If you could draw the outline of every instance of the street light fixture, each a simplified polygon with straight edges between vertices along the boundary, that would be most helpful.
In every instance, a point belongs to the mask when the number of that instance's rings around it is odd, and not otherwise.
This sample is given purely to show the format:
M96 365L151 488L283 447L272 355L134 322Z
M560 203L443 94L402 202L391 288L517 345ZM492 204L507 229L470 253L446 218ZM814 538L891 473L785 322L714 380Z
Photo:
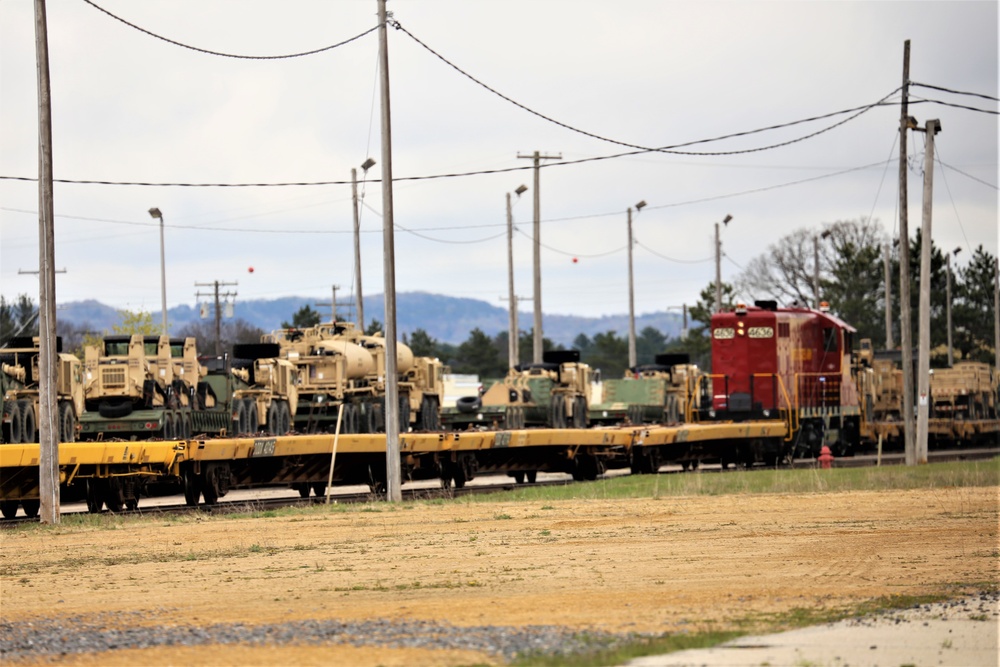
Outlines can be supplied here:
M630 206L627 210L628 261L628 280L629 294L628 298L629 306L629 327L628 350L629 368L634 368L637 364L636 336L635 327L634 304L633 261L632 208ZM647 205L645 200L641 200L635 206L637 212Z
M161 303L162 325L162 335L168 335L168 328L166 298L165 275L164 229L164 223L162 213L157 207L152 207L148 212L153 219L158 219L160 224L160 254L161 276Z

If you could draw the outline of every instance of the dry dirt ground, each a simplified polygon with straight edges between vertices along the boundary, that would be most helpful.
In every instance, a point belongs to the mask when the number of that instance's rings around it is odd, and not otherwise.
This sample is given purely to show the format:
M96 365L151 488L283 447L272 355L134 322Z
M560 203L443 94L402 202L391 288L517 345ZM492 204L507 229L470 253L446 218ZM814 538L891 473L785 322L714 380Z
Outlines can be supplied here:
M104 528L71 526L0 532L0 621L16 622L124 612L121 623L202 626L218 622L271 623L302 619L423 619L463 626L559 625L582 630L658 633L732 627L733 621L801 608L837 608L888 595L948 592L953 584L998 585L998 487L828 494L664 497L660 499L375 505L272 518L206 517L121 519ZM498 657L475 652L329 647L180 647L65 656L60 664L241 664L451 665L502 662Z

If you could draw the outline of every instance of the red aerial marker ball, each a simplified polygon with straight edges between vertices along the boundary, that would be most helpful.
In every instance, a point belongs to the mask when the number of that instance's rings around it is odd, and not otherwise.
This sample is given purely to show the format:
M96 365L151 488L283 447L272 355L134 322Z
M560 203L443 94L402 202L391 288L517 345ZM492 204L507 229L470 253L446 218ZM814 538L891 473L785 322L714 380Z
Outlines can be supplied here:
M572 260L573 263L578 263L578 258L574 257Z
M248 269L249 274L254 272L254 268L255 267L251 266Z

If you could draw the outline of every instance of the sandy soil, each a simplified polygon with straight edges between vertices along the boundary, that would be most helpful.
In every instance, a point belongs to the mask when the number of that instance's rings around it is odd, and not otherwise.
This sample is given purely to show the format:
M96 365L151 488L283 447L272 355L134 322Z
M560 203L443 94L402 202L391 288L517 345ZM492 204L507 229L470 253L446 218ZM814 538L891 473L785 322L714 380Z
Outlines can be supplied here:
M998 584L998 487L802 495L766 495L527 503L374 505L285 518L194 517L122 520L112 529L68 527L0 533L0 615L6 621L107 612L130 612L127 623L170 623L202 625L227 621L258 623L302 619L430 619L458 625L562 625L581 629L650 632L723 628L739 619L798 608L835 608L886 595L940 593L954 584ZM71 659L76 664L273 664L276 654L267 649L200 648L109 654ZM470 653L343 648L342 664L465 664L496 660ZM329 663L332 649L280 649L281 661L298 664Z

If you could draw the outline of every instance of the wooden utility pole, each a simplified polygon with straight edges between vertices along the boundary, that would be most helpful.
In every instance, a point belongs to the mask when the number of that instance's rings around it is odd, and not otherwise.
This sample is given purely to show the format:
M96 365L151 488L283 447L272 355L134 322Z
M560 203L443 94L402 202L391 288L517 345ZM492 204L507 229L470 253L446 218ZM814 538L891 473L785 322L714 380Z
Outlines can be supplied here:
M927 463L928 449L928 429L930 398L929 386L930 328L931 258L932 236L932 200L934 145L935 137L941 128L939 120L928 120L925 127L926 143L924 167L923 198L921 236L921 263L919 292L919 324L917 434L916 449L916 463L921 464Z
M634 295L633 258L633 248L632 207L628 207L627 212L627 236L628 258L628 295L629 317L628 348L628 368L635 368L637 364L636 333L635 328ZM645 199L635 204L637 214L646 204Z
M331 323L337 323L337 309L338 305L343 305L349 307L353 304L350 303L338 304L337 297L337 291L340 289L340 285L332 285L332 297L331 302L327 303L323 302L315 303L316 307L331 307Z
M59 486L59 451L56 391L58 366L56 355L56 307L54 256L54 204L52 156L51 103L47 33L46 5L44 0L34 0L38 98L39 149L39 358L39 384L40 396L38 429L40 449L39 466L40 522L55 525L60 521Z
M214 296L215 332L215 357L222 357L221 336L221 320L222 314L220 302L220 296L225 298L236 297L238 292L226 292L220 295L220 286L236 286L239 282L226 282L217 280L210 283L195 283L195 287L214 287L213 293L205 294L201 293L200 291L196 292L196 298Z
M534 201L533 220L533 300L534 314L533 337L533 363L542 363L543 343L542 312L541 286L540 251L540 161L544 159L561 159L562 155L541 155L539 151L535 151L530 155L517 154L519 159L533 159L534 187L533 197Z
M357 179L356 168L351 168L352 188L352 206L354 230L354 250L355 272L356 294L356 323L359 331L364 331L364 323L362 281L360 243L360 227L359 206L357 190Z
M952 281L951 262L951 253L946 254L946 317L947 339L947 356L949 368L954 365L952 322L952 309L951 286Z
M387 501L401 502L400 428L407 425L400 425L400 400L398 386L397 362L395 272L394 265L394 231L392 179L391 125L386 0L377 0L378 5L381 118L381 151L382 165L384 268L386 375L385 423L386 429L386 477Z
M994 288L994 338L995 366L1000 368L1000 257L998 257L995 265Z
M907 131L912 126L908 113L908 103L910 40L905 40L904 45L900 130L899 184L900 272L900 335L902 355L903 387L903 409L905 460L906 465L915 465L917 461L914 432L914 406L913 383L914 375L912 355L912 330L910 293L907 174Z

